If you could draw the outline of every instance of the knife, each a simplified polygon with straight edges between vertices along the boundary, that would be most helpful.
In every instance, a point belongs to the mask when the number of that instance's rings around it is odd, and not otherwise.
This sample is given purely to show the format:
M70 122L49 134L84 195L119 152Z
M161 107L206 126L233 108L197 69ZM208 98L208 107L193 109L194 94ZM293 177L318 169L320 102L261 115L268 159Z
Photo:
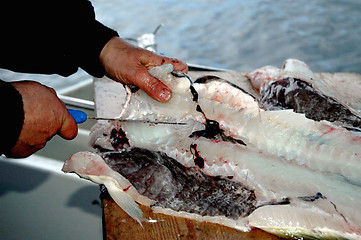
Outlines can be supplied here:
M68 109L68 111L74 119L75 120L77 124L85 122L87 119L104 120L114 121L127 122L145 123L150 124L159 124L178 125L187 125L187 123L175 122L155 121L144 120L134 119L124 119L114 118L94 117L90 117L84 112L80 110Z

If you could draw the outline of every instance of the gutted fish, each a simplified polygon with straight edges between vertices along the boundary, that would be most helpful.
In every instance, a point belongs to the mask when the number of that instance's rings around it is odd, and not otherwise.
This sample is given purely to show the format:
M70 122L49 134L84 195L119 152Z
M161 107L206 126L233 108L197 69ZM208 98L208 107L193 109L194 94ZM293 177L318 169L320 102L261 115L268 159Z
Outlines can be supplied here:
M141 217L136 203L128 200L133 199L141 204L152 207L155 211L167 214L178 215L194 219L216 223L246 231L253 227L261 228L279 235L285 230L289 231L286 235L290 236L315 235L321 237L337 236L337 231L345 231L344 236L353 237L353 222L347 222L341 211L334 202L328 199L332 195L326 196L319 192L312 195L304 195L296 197L285 197L278 201L274 199L267 201L258 199L256 192L238 182L225 178L208 176L195 167L188 168L163 153L137 148L128 148L121 151L100 153L98 154L85 152L75 154L64 164L63 171L68 172L75 172L79 175L94 182L105 184L111 196L132 216L140 222L147 220ZM262 220L265 216L274 222L271 224ZM317 213L309 209L317 207ZM313 222L308 222L311 215ZM326 193L333 192L334 187Z
M305 63L295 59L289 59L285 61L282 70L271 66L264 67L251 72L247 76L250 80L252 85L261 95L260 101L265 109L270 110L275 110L292 109L298 113L304 113L306 117L318 121L325 120L346 128L353 130L361 131L361 118L360 114L346 103L338 100L328 91L327 87L322 84L312 72Z
M156 152L145 149L135 148L128 148L121 151L111 152L106 152L94 157L97 161L98 167L101 163L106 168L110 168L115 174L119 174L129 181L128 192L130 186L135 188L137 193L150 199L149 203L156 207L168 208L177 211L184 211L190 213L195 213L202 216L223 216L232 219L237 219L247 216L256 209L256 198L254 192L250 190L238 183L217 177L211 177L204 174L197 168L186 168L175 160L160 152ZM63 171L75 171L79 174L83 174L74 165L74 161L68 160L64 167ZM81 163L87 169L92 168L96 162L93 161ZM86 160L90 158L82 158Z
M307 118L302 114L298 114L291 111L264 111L258 104L257 100L241 89L223 80L216 78L203 79L191 85L187 78L177 78L171 75L168 69L168 74L164 73L172 84L175 89L181 86L182 91L178 91L178 97L166 104L159 103L154 100L148 100L148 96L144 93L129 94L129 99L121 117L126 118L148 118L154 121L186 122L187 126L156 126L150 135L144 128L148 129L148 126L129 123L122 124L121 128L128 137L130 146L144 147L155 151L168 149L188 152L193 139L188 136L197 137L193 133L204 132L214 136L217 132L214 127L218 126L218 131L232 139L253 147L262 152L299 165L304 166L316 171L327 173L336 174L355 184L361 185L361 179L359 175L361 171L361 138L342 128L325 121L317 122ZM108 141L107 135L100 131L100 137L95 137L95 146L100 140ZM182 105L181 110L177 113L177 106ZM139 109L145 104L145 112ZM180 104L182 98L186 99L184 103ZM163 79L161 75L156 77Z
M194 83L187 78L173 75L171 64L150 70L152 74L169 86L173 92L173 97L169 103L160 103L150 99L141 89L135 92L128 88L128 97L119 117L157 121L183 122L187 125L168 125L122 122L100 122L93 127L91 135L91 144L101 153L76 153L65 164L63 170L67 172L75 172L81 176L110 187L111 191L123 193L110 193L118 201L127 203L120 206L127 209L130 215L141 222L142 218L135 204L127 200L132 199L138 203L152 207L154 211L217 223L245 231L255 227L283 236L292 237L301 237L361 239L361 216L355 209L361 208L361 138L350 131L326 121L319 122L306 118L304 114L295 113L290 110L266 111L261 108L257 100L241 88L225 80L210 76L201 78ZM309 76L313 73L304 71L303 76Z

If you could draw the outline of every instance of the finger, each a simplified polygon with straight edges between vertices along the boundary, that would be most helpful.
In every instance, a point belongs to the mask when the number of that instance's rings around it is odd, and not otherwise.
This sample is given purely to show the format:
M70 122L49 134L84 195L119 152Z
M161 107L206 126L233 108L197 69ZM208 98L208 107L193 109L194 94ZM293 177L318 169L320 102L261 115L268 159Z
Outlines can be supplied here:
M148 70L144 68L139 71L138 72L137 77L138 78L134 79L133 83L143 90L151 97L156 100L160 102L167 102L171 99L172 93L170 89L163 83L156 78L149 74Z
M174 68L174 70L179 71L188 72L188 66L183 62L179 60L174 58L170 58L153 53L152 54L152 55L145 59L145 61L149 61L150 59L151 67L158 66L165 64L172 64ZM144 62L145 64L143 65L147 66L148 65Z
M60 132L59 130L58 134L65 139L71 140L72 139L76 137L78 132L78 128L76 123L74 119L66 109L65 108L64 115L64 120L61 127Z
M183 63L183 62L173 58L171 58L170 57L169 62L166 61L166 63L168 63L172 64L174 68L175 71L182 71L186 73L188 73L188 68L187 64Z

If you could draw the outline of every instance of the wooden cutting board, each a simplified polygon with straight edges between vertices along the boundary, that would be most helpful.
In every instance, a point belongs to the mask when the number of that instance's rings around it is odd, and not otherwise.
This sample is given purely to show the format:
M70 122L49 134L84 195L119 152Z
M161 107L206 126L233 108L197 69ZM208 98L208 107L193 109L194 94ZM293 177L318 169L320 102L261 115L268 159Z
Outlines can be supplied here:
M249 232L244 232L216 224L187 219L185 218L165 215L152 212L150 207L139 205L143 212L143 218L155 220L154 222L143 222L141 226L138 222L131 218L111 199L103 199L102 203L103 209L103 227L104 239L109 240L123 239L125 240L129 239L136 240L140 239L145 240L183 240L187 239L202 240L200 239L210 240L214 239L221 240L231 240L236 239L242 240L257 239L270 240L281 239L278 237L258 229L255 229Z

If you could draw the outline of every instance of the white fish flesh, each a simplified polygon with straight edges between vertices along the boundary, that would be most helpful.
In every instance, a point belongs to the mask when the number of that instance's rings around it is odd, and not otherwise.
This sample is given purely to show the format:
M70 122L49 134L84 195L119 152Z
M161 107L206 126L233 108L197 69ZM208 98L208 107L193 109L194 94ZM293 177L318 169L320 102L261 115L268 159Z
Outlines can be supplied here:
M301 114L290 111L263 111L255 99L240 88L225 81L211 77L203 78L194 84L185 78L178 78L170 74L173 68L167 65L151 70L152 74L170 86L173 91L173 99L168 103L159 103L151 99L141 90L133 93L129 91L128 99L122 113L121 118L146 118L153 121L180 121L188 125L153 125L138 123L123 123L117 122L99 123L92 128L91 143L103 153L76 153L65 164L63 170L67 172L75 172L98 183L104 181L108 186L110 179L115 179L118 185L111 181L110 186L116 186L133 199L141 204L152 206L155 211L218 223L245 231L255 227L283 236L296 237L336 238L361 239L361 216L355 209L361 208L360 166L361 142L360 138L347 130L325 121L317 122L306 118ZM188 201L194 206L212 205L206 195L193 199L184 192L193 192L181 177L170 180L177 187L167 187L165 191L170 193L169 205L162 205L157 197L162 191L151 194L146 194L148 187L151 192L168 182L161 177L169 180L168 176L186 175L185 179L191 178L188 174L202 177L193 179L191 186L202 187L206 181L215 187L210 190L219 193L215 201L217 206L233 206L232 204L247 206L237 216L207 207L197 212L179 208L177 201ZM178 173L149 174L147 168L139 162L135 164L138 152L143 152L157 163L155 169L163 169L170 161L174 167L179 162ZM141 221L136 205L128 203L128 210L130 215ZM227 183L231 188L221 187L208 181ZM125 154L132 168L122 162ZM174 193L182 197L173 203ZM150 174L161 178L155 179L149 178ZM128 168L134 175L125 174ZM239 199L235 197L242 193L246 194ZM223 192L225 188L232 191ZM113 165L120 165L116 169ZM145 182L146 187L140 185ZM134 166L139 167L134 171Z
M243 141L247 144L255 147L261 151L307 167L316 171L334 173L339 174L353 183L361 185L359 173L361 172L360 164L361 162L361 137L355 135L345 129L336 126L326 121L318 122L308 119L302 114L293 113L292 110L274 111L265 111L259 108L243 104L243 100L225 102L223 92L228 92L228 95L242 95L243 91L229 85L217 81L213 81L208 83L196 85L195 88L200 96L199 103L208 119L212 119L217 121L226 134ZM223 89L219 91L215 91L211 88ZM228 90L223 90L224 86Z

